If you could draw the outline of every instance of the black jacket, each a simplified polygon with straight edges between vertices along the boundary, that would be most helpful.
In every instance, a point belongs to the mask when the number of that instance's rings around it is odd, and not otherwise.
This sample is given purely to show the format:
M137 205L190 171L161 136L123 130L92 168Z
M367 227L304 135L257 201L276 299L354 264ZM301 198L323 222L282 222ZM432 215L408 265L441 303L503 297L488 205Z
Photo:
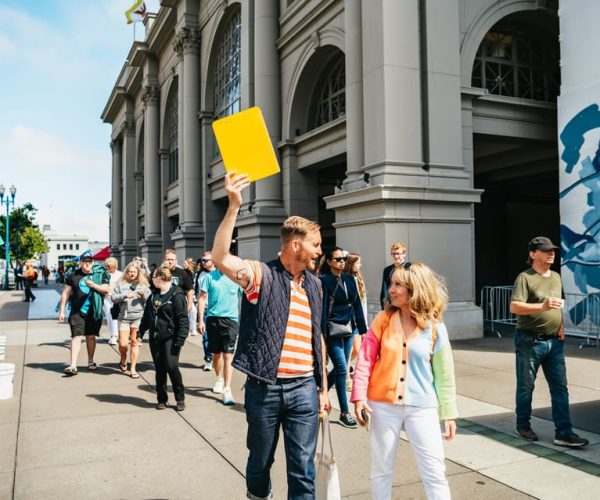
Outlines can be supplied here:
M155 290L146 302L146 304L137 337L142 338L148 329L150 332L150 342L156 342L163 341L169 338L173 338L174 345L179 346L183 345L188 335L189 327L187 305L187 300L185 295L179 287L174 285L165 294L161 295L159 290Z
M388 298L388 290L390 286L391 282L391 275L395 269L395 265L393 264L384 268L383 272L381 289L380 292L380 301L381 309L383 310L385 306L385 302Z
M346 273L342 273L339 278L329 273L320 276L322 284L323 295L321 328L324 336L327 338L329 333L328 328L328 321L341 324L345 324L352 320L352 326L357 329L360 334L367 333L367 327L356 283L353 277Z

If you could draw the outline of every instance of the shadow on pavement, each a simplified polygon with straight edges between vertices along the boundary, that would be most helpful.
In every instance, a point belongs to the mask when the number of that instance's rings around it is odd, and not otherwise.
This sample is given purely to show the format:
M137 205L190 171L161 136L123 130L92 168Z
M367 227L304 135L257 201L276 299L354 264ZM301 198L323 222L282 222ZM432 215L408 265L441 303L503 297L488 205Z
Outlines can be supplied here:
M154 408L155 403L150 402L141 398L116 394L87 394L86 397L93 398L102 403L121 404L134 406L142 408Z

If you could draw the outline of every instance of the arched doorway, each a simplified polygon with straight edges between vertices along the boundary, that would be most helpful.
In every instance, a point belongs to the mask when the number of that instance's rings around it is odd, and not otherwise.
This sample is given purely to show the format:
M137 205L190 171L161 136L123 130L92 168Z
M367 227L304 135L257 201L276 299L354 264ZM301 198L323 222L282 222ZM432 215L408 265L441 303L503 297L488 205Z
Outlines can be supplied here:
M474 187L484 190L480 204L475 206L476 287L512 284L514 278L525 266L527 243L533 236L546 235L558 242L560 227L558 191L558 153L556 136L556 100L560 85L558 26L558 17L549 11L523 11L506 16L488 31L481 42L473 65L471 79L472 87L482 89L484 93L473 101L473 141Z

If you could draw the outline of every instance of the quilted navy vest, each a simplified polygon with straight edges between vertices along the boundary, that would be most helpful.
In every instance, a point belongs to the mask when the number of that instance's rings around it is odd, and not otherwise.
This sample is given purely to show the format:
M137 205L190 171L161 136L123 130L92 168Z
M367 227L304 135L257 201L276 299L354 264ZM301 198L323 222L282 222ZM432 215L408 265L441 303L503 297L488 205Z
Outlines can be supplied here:
M235 368L260 381L275 385L289 312L290 298L290 284L292 277L278 259L265 263L261 263L262 279L259 298L256 305L251 304L244 295L241 311L238 342L233 362ZM312 342L315 364L315 379L318 387L322 388L322 356L320 323L322 310L322 294L320 280L310 273L306 271L304 285L310 307L313 337Z

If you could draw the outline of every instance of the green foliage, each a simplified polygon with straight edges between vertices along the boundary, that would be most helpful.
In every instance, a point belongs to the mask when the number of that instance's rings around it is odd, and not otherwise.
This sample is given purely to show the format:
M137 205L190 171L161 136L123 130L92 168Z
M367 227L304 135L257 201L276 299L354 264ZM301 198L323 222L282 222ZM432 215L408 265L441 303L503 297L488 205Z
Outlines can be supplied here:
M35 216L38 210L29 202L20 207L11 207L9 222L10 252L11 260L16 259L25 260L33 257L37 257L41 253L47 252L48 248L45 242L42 234L38 226L35 222ZM6 240L6 207L3 203L1 207L3 213L0 217L1 237ZM5 244L0 245L1 258L5 256Z

